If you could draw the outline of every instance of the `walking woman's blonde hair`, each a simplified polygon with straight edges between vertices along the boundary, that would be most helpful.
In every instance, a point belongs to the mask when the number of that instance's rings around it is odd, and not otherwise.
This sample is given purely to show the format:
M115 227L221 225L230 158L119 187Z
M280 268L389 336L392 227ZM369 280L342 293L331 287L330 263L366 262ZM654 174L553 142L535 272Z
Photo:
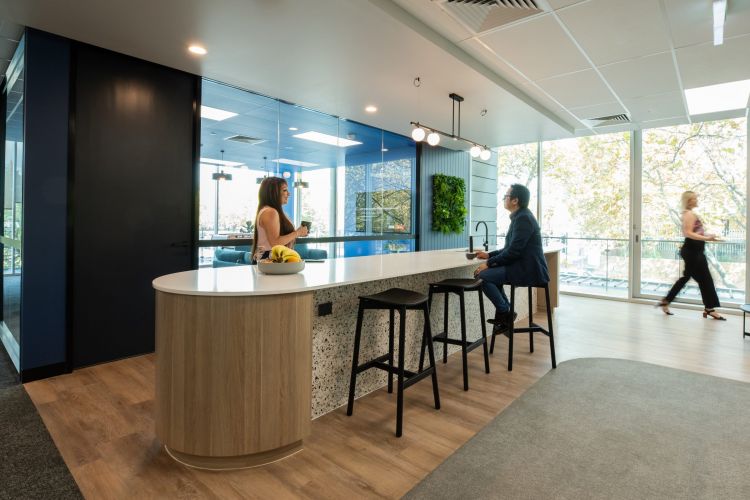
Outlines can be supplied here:
M689 200L696 196L695 192L691 191L686 191L682 193L681 198L681 202L682 210L687 210L688 208L688 204Z

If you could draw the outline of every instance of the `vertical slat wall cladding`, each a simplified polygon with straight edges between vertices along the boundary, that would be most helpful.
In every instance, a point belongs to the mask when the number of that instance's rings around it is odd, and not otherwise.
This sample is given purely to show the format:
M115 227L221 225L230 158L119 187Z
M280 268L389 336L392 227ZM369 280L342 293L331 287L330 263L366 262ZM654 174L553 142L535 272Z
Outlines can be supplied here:
M497 156L493 153L490 159L486 162L475 158L471 162L471 208L470 213L471 223L470 234L474 236L475 249L482 244L485 234L483 225L476 231L476 226L479 221L485 221L488 227L489 237L489 243L491 247L498 244L502 247L503 242L497 242L497 214L498 200L497 195L498 191L497 178Z
M431 250L468 247L469 221L467 216L467 223L462 233L454 233L448 234L432 231L432 177L436 174L441 174L463 178L466 186L466 196L465 200L467 211L470 207L471 191L471 163L469 154L464 151L455 151L439 147L432 147L425 145L422 149L420 187L421 193L420 250Z

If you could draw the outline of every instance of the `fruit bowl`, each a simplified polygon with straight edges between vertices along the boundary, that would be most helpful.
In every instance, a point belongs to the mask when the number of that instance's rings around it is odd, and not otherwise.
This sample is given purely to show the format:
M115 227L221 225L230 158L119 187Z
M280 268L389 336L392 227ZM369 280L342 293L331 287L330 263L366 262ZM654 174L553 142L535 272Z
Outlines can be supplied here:
M281 263L260 261L257 265L259 271L265 274L293 274L302 271L305 267L305 260L298 262L293 262Z

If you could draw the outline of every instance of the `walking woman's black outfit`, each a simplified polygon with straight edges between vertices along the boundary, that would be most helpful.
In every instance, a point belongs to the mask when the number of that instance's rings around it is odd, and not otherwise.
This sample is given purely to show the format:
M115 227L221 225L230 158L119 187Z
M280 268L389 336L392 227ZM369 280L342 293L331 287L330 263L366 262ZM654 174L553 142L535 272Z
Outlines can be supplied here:
M673 286L663 301L670 304L689 280L691 277L698 283L703 303L706 310L709 311L721 306L720 304L704 251L705 247L705 241L693 239L686 237L680 252L680 254L685 263L683 275ZM703 235L704 229L701 220L696 218L692 232Z

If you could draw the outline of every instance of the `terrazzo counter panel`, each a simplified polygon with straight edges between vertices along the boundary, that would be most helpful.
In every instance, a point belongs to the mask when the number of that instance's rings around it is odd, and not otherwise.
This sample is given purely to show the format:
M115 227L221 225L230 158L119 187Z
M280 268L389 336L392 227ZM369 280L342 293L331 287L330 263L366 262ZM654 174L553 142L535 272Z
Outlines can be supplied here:
M448 278L470 277L480 261L468 261L462 251L445 250L327 260L322 263L308 263L301 273L290 275L264 275L254 266L203 269L159 277L153 283L156 294L156 434L172 457L187 465L210 469L233 469L271 462L300 450L304 439L310 432L310 419L323 415L346 402L359 296L397 287L426 292L429 283ZM387 352L388 312L366 311L359 360L365 360ZM406 364L409 370L417 366L423 317L412 311L407 312ZM370 370L357 377L357 398L386 385L385 372ZM466 296L467 334L471 340L481 336L477 295L470 293ZM443 299L437 296L430 314L434 333L443 329ZM453 336L460 332L457 297L452 296L449 307L449 330ZM557 249L546 252L553 281L557 280ZM526 293L516 294L519 316L526 312ZM332 314L318 316L318 304L332 303ZM486 298L485 309L489 317L495 309ZM441 385L462 382L442 379ZM449 346L449 354L459 347ZM553 307L558 302L552 294Z

